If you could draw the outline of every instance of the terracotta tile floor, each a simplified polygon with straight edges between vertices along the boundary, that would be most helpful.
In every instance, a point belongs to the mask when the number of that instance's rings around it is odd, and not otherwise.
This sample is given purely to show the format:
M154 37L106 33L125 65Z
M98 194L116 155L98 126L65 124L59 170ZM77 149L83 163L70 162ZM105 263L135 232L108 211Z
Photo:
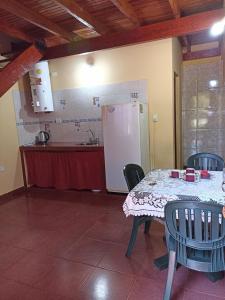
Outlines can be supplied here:
M153 264L153 259L163 254L166 250L162 240L163 228L161 224L154 222L150 231L150 235L145 235L140 231L131 259L124 257L129 238L132 222L131 218L126 219L121 208L125 196L111 194L69 191L65 192L51 190L32 189L29 193L22 195L16 199L0 205L0 300L86 300L120 300L124 299L133 300L161 300L167 273L156 269ZM182 267L176 272L173 290L173 299L190 300L214 300L225 299L225 280L212 283L201 273L190 271Z

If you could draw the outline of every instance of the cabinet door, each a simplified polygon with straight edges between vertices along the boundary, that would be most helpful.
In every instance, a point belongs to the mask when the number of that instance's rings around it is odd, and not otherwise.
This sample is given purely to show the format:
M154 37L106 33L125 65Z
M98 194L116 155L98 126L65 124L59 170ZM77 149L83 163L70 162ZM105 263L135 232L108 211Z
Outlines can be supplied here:
M88 190L86 189L95 190L105 190L105 178L104 157L103 148L102 150L92 151L59 151L61 152L53 151L29 151L25 152L26 163L27 167L28 181L29 185L34 185L40 187L53 187L59 189L69 189Z

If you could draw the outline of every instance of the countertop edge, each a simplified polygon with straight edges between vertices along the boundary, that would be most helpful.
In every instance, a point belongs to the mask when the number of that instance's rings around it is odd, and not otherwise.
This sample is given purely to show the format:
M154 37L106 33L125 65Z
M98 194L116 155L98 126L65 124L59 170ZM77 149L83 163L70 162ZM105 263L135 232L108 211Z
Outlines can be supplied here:
M23 145L19 147L20 151L24 152L25 151L47 151L51 152L56 151L66 151L89 152L103 151L104 148L101 144L100 146L94 145L67 145L69 144L63 145L57 145L51 144L53 145Z

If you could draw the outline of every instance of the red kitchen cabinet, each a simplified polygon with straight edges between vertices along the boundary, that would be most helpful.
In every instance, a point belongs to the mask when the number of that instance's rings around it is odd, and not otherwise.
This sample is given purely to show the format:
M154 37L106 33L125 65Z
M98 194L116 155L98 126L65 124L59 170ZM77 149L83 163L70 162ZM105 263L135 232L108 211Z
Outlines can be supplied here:
M24 182L24 186L32 185L40 187L63 189L92 190L105 190L105 177L104 154L103 147L99 146L78 146L71 144L52 144L45 146L21 146L20 149L23 168Z

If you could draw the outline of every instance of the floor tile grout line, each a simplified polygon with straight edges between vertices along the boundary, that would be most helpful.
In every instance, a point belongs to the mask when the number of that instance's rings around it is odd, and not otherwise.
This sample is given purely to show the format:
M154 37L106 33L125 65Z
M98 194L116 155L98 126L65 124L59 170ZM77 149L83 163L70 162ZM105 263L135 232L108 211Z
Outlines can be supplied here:
M6 277L1 277L10 282L14 282L20 285L28 287L33 289L36 290L40 291L44 291L44 289L39 288L33 285L26 283L16 280Z
M218 298L218 300L223 299L225 299L225 295L224 297L222 297L220 295L208 293L208 292L206 293L201 291L195 290L188 288L184 288L184 292L186 291L202 295L212 296L216 298Z
M128 292L128 294L126 298L126 300L129 300L131 294L134 288L134 283L136 282L136 278L134 277L131 284L130 288Z

